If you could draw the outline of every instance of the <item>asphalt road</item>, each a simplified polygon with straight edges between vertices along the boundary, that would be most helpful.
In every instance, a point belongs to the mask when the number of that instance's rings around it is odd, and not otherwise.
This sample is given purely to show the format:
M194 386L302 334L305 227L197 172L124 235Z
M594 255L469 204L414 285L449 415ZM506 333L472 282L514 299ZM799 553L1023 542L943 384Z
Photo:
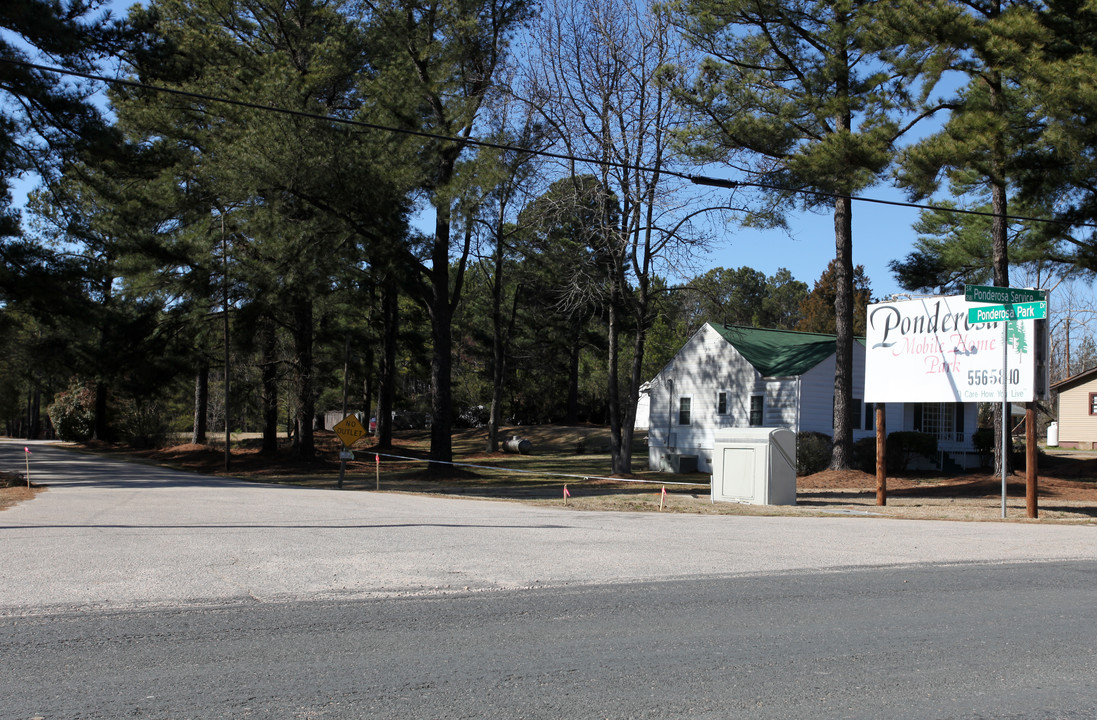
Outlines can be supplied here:
M399 599L239 604L224 607L84 612L0 620L0 647L3 651L1 716L8 718L1090 718L1097 716L1094 585L1097 563L1070 563L894 568L636 583Z
M1097 716L1097 692L1092 689L1097 649L1097 527L1010 523L936 523L863 518L773 518L573 512L500 503L274 487L206 479L134 465L111 463L44 446L32 446L32 478L52 487L37 499L0 514L0 718L321 718L560 718L701 718L732 717L1089 718ZM23 444L0 443L0 467L19 469Z

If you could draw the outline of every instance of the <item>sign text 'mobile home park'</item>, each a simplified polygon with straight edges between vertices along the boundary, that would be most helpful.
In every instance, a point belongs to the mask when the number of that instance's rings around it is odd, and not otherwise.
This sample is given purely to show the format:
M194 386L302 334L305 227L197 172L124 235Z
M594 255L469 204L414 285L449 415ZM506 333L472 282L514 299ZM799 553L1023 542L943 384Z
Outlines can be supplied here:
M1033 302L1031 295L1014 296L1010 293L1008 299L988 298L970 302L963 296L934 297L871 305L867 308L865 402L1002 402L1003 371L1010 402L1025 402L1046 397L1047 379L1047 334L1043 325L1037 328L1034 311L1026 310L1012 315L1018 319L1008 321L1005 334L997 315L986 315L986 322L973 322L968 312L975 308L988 309L986 302ZM1003 355L1008 364L1003 369Z

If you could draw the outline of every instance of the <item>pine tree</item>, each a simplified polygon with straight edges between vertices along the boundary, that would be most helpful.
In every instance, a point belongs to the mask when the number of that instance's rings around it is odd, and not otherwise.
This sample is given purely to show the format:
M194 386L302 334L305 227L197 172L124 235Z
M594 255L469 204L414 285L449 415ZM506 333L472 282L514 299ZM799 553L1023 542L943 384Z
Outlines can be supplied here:
M68 69L94 71L97 58L113 50L123 37L108 13L96 10L102 3L77 0L6 0L0 7L0 97L5 100L0 106L0 237L18 235L18 216L11 207L11 178L25 172L48 174L58 165L63 152L103 141L105 125L97 108L89 101L87 90L71 82L58 82L57 75L22 64L27 62L59 65Z
M470 137L498 80L497 74L507 56L509 40L529 16L531 6L524 0L366 0L361 3L371 42L378 54L374 101L393 123L409 130L426 131L449 139ZM444 140L429 140L418 150L419 164L415 184L425 194L435 214L434 231L416 264L424 280L416 294L429 311L432 331L432 397L431 448L432 470L439 471L452 460L452 322L461 295L472 237L468 222L455 238L455 209L467 188L459 168L467 149L462 143Z
M162 142L192 150L193 166L180 176L205 202L206 225L214 219L220 247L228 251L235 295L227 309L247 309L255 327L268 334L270 323L285 328L291 343L297 450L303 459L314 456L313 424L323 371L316 352L317 333L338 292L353 287L375 249L405 234L406 191L397 185L402 175L391 137L349 132L344 125L310 116L355 119L368 112L371 69L365 31L347 16L348 4L336 1L210 3L205 0L164 0L134 11L133 24L145 30L144 42L133 51L131 62L146 79L199 93L219 95L301 113L295 115L180 98L131 88L119 94L120 117L129 129L147 142ZM264 375L268 424L273 417L274 387L271 377ZM271 339L262 340L265 373L272 370Z
M1009 194L1022 165L1023 148L1038 140L1041 121L1034 111L1034 98L1021 81L1045 35L1032 5L1024 0L943 0L930 4L925 20L909 25L912 34L942 48L950 61L948 67L966 74L968 81L951 104L951 115L942 130L902 152L900 180L917 197L924 197L936 191L941 178L947 175L956 190L977 189L988 196L992 220L990 224L990 274L993 285L1010 285ZM997 472L1009 461L996 446L995 458ZM997 435L1005 421L999 406L993 415Z
M1021 199L1045 209L1043 215L1053 217L1057 222L1036 227L1047 241L1061 247L1065 240L1072 261L1082 269L1097 272L1097 233L1093 226L1097 216L1097 194L1091 181L1097 171L1092 150L1097 144L1097 132L1091 119L1097 101L1094 84L1097 67L1097 7L1086 0L1051 0L1042 4L1037 17L1040 28L1037 38L1026 50L1024 60L1015 68L1018 85L1029 101L1032 114L1039 119L1038 133L1019 149L1020 156L1014 173Z
M815 283L811 292L804 298L799 307L800 320L794 329L799 331L832 334L837 330L833 309L838 290L836 280L836 261L831 261L828 267ZM870 281L865 274L863 265L854 267L854 334L859 337L864 337L866 330L866 320L867 306L872 302Z
M783 223L783 214L800 200L809 207L832 206L835 232L835 313L837 335L832 469L848 468L852 443L852 396L854 323L851 195L876 182L892 160L892 145L923 111L912 91L923 61L933 54L892 30L892 5L862 0L682 0L673 7L683 31L706 57L699 67L688 69L680 80L680 97L704 117L687 139L700 160L728 163L773 188L766 211L756 222ZM800 194L814 189L821 195Z

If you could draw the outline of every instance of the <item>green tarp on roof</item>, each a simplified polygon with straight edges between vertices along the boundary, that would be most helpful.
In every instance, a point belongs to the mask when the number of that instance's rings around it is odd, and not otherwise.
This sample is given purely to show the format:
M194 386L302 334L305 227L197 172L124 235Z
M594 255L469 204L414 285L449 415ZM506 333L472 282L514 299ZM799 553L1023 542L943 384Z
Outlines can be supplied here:
M836 339L834 335L709 324L732 345L753 366L765 377L785 377L802 375L836 351Z

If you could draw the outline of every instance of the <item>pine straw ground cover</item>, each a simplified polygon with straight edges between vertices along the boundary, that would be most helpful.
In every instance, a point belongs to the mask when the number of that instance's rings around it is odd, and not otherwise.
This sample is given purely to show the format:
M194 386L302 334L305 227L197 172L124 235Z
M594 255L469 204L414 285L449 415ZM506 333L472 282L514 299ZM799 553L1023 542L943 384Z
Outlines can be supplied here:
M45 491L45 487L33 482L28 486L24 476L15 473L5 472L0 472L0 511L19 503L31 499L39 493Z
M525 502L545 506L564 507L563 485L570 490L567 507L582 510L660 511L706 514L831 516L836 514L950 520L1001 520L1001 478L984 473L947 477L913 474L888 478L887 505L876 506L875 476L858 471L824 472L797 478L797 506L773 507L711 502L708 474L680 475L648 471L644 434L638 434L633 456L635 472L629 478L607 479L610 471L608 429L591 426L530 426L505 429L501 440L515 434L532 441L533 453L526 455L487 452L484 430L459 430L452 436L456 466L432 473L428 467L429 431L399 431L394 448L380 458L380 490L387 492L403 492ZM310 462L300 461L287 441L274 456L260 454L255 436L234 438L229 476L259 481L335 489L338 481L340 441L330 432L317 432L318 457ZM1041 456L1039 478L1040 522L1097 523L1097 453L1052 452ZM115 447L87 446L86 450L213 475L225 475L223 445L179 444L154 450L132 451ZM354 447L355 459L346 464L344 491L373 491L377 486L377 463L367 438ZM1007 486L1009 520L1025 520L1024 471L1013 474Z

